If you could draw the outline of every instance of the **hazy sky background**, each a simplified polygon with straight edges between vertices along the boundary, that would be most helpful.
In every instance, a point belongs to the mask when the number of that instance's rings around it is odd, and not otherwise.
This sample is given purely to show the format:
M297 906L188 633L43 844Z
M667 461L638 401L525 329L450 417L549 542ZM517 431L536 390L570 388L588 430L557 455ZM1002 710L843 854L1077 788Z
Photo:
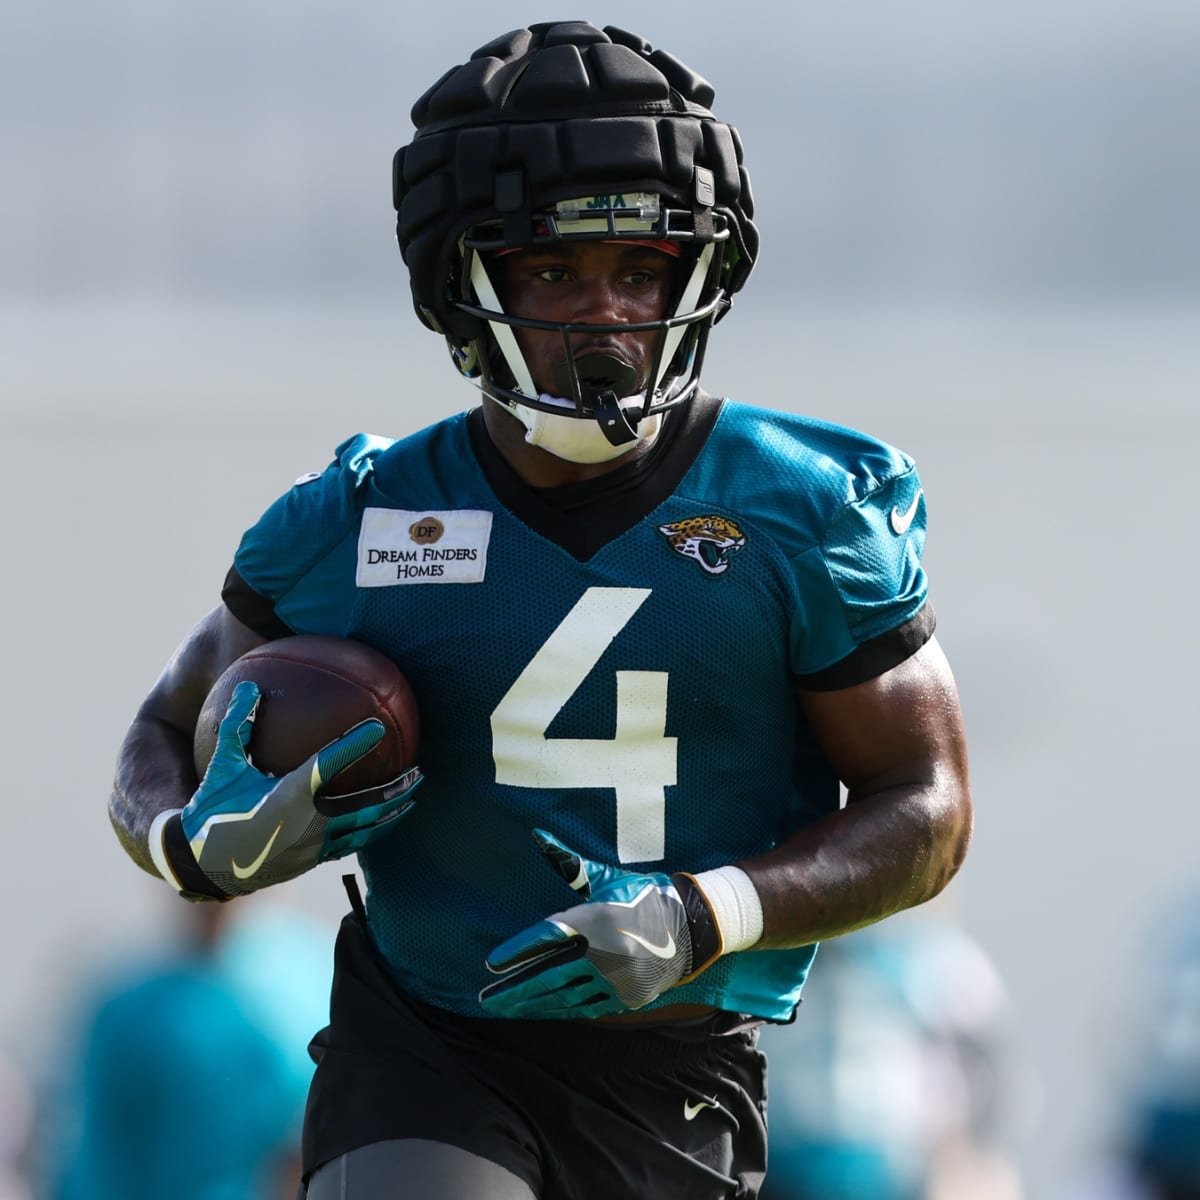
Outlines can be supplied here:
M1014 1136L1033 1200L1061 1200L1118 1120L1120 1046L1150 922L1199 873L1200 821L1191 789L1200 656L1190 629L1200 374L1200 6L1192 0L1006 0L648 6L621 1L585 14L471 0L452 9L273 1L176 6L78 2L5 5L0 50L0 409L5 572L0 651L10 843L2 885L8 979L0 997L0 1047L33 1059L65 990L116 947L163 929L162 891L122 858L103 811L116 746L135 706L180 635L212 604L241 530L298 474L324 464L336 442L359 428L398 434L472 402L434 337L416 326L392 229L390 156L410 135L409 106L431 81L494 35L534 20L578 16L635 30L714 81L719 115L741 129L758 205L763 257L713 342L705 377L711 389L868 428L916 454L931 505L928 560L943 641L959 675L972 743L979 830L970 861L944 901L996 961L1011 992L1028 1086ZM313 873L289 894L331 917L343 907L336 870Z
M721 115L742 129L760 198L765 247L758 287L814 294L933 297L1176 295L1200 288L1200 247L1194 234L1200 199L1200 157L1194 136L1200 8L1189 0L1020 0L1003 4L942 0L853 0L842 4L610 5L611 22L646 32L717 83ZM406 137L411 99L493 32L524 23L515 4L464 3L453 22L380 4L351 5L273 0L158 6L136 0L60 2L23 5L8 17L0 57L5 166L2 291L11 296L229 294L277 295L312 286L347 293L392 289L398 271L385 252L390 154Z

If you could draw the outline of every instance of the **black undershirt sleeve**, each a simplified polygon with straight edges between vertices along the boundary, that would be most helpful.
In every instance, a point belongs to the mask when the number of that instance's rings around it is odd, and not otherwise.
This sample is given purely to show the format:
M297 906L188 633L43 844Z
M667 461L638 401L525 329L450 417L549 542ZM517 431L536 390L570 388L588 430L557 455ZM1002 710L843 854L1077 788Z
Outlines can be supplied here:
M224 604L238 620L267 640L273 640L293 635L295 631L278 616L272 601L255 591L240 575L234 565L228 572L221 594Z
M850 655L822 670L796 677L797 688L809 691L831 691L853 686L877 677L915 654L933 635L936 621L932 605L927 602L915 615L902 625L860 645Z

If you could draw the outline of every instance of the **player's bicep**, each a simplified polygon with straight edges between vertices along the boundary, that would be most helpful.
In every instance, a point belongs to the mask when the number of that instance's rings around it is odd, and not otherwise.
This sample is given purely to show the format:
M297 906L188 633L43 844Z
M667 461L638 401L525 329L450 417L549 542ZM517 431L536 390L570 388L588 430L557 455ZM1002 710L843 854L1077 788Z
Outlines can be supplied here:
M218 605L196 624L176 649L140 707L137 718L157 721L179 730L190 738L205 699L214 682L227 667L253 647L263 644L267 639L242 623L223 605Z
M966 745L957 690L950 667L936 639L931 638L916 653L877 677L851 687L832 691L799 691L800 702L807 719L832 766L848 789L848 802L889 789L909 785L941 785L966 793L967 781Z

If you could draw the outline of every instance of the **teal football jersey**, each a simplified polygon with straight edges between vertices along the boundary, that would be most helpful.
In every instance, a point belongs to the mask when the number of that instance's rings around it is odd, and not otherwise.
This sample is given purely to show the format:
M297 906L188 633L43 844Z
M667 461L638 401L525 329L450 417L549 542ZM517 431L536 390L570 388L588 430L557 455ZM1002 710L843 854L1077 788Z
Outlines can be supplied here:
M703 398L667 428L649 455L598 480L541 494L520 484L482 431L481 410L457 416L397 442L357 435L342 445L328 470L297 482L243 537L224 596L232 611L263 634L320 633L354 637L388 652L410 679L421 707L423 785L413 812L391 836L361 852L371 933L401 986L428 1003L476 1016L488 952L518 931L576 900L537 850L530 831L545 828L582 855L639 870L702 872L764 851L839 804L839 783L802 718L796 688L840 688L879 674L912 653L933 629L921 559L925 521L921 484L908 457L866 436L814 420ZM812 947L730 954L655 1004L692 1002L779 1020L791 1016L815 951Z

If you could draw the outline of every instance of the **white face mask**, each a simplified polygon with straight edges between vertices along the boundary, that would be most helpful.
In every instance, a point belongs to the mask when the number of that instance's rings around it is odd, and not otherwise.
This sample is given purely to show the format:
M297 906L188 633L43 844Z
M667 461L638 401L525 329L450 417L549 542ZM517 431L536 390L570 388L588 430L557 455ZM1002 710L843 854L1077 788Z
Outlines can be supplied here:
M654 441L661 427L661 413L656 413L638 422L636 438L618 445L612 443L594 419L559 414L515 404L506 404L508 408L527 429L525 441L567 461L578 464L596 464L610 461L626 453L640 443L648 444ZM620 401L622 408L640 410L644 402L644 396L639 394ZM570 402L543 394L539 399L575 411Z

